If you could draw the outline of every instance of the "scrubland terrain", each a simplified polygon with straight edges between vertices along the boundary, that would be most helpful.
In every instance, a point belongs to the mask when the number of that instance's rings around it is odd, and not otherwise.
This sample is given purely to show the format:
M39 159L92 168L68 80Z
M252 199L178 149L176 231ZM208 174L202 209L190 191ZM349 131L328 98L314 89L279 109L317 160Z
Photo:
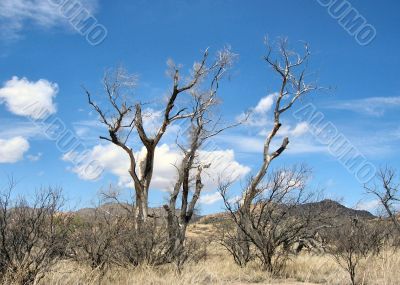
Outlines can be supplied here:
M236 265L228 254L215 242L209 242L207 259L196 263L189 264L179 273L174 266L161 266L156 268L148 266L144 266L137 268L122 268L114 267L103 276L99 272L81 264L68 261L59 262L39 284L57 284L61 285L78 284L118 284L122 285L135 284L220 284L231 284L235 285L248 284L281 284L294 285L321 284L338 285L349 284L347 272L342 268L327 254L318 254L305 252L294 258L288 264L287 268L281 274L280 278L274 277L262 270L258 264L252 263L243 268ZM396 285L400 283L400 252L396 252L391 249L383 251L378 257L369 256L360 266L361 284L378 285ZM212 225L198 223L190 226L189 236L208 239L214 234Z
M304 251L290 259L282 272L277 277L265 271L257 261L251 262L243 267L238 266L217 238L219 234L218 224L228 217L226 213L221 213L196 218L196 222L189 225L187 235L188 239L198 241L202 244L206 244L206 255L202 260L188 263L180 270L174 265L127 267L112 266L106 273L78 262L68 261L59 261L38 284L56 284L60 285L75 284L119 284L123 285L134 284L215 284L231 284L235 285L254 284L268 284L307 285L321 284L338 285L349 284L349 279L347 271L339 265L329 254L312 249ZM400 284L400 253L393 247L388 246L383 249L380 254L366 256L359 265L357 276L360 285L395 285ZM372 223L375 219L369 212L350 209L332 201L326 201L320 203L327 211L333 207L342 217L356 215L369 218ZM92 215L93 209L85 209L78 214ZM105 209L111 210L114 206L106 204Z
M140 225L140 230L132 221L132 207L128 204L106 203L76 211L62 211L60 207L62 199L61 193L53 189L39 191L33 203L23 199L11 200L10 196L0 196L0 285L52 284L57 285L160 284L282 284L379 285L383 284L394 285L400 284L400 257L398 235L390 219L376 217L369 212L351 209L331 200L296 205L289 208L287 204L270 203L266 205L257 205L252 208L251 224L258 220L257 239L250 235L243 239L234 220L240 212L231 213L226 212L203 216L194 215L193 221L188 224L184 243L180 245L165 225L166 216L162 208L151 208L150 215L154 217L147 225Z

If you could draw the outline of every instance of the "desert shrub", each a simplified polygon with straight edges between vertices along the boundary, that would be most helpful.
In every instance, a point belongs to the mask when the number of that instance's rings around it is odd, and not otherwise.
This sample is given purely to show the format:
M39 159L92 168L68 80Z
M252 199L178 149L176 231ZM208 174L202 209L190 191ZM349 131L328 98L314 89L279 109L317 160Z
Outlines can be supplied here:
M345 222L341 225L330 230L325 233L327 245L326 247L327 253L331 255L338 265L345 269L349 275L352 285L359 284L357 280L357 270L361 262L371 255L378 255L383 247L386 234L384 230L375 223L361 220L362 219L354 218Z
M206 256L206 252L204 243L192 240L186 238L185 241L181 247L179 247L179 252L171 252L169 236L168 235L167 226L162 219L153 219L150 220L140 228L140 232L134 227L132 223L129 223L124 226L123 233L120 235L118 245L119 260L127 265L131 265L136 266L141 265L158 266L166 264L175 264L179 272L187 262L198 262Z
M74 261L88 265L93 270L100 272L100 277L105 275L108 270L114 266L124 267L129 268L143 265L148 266L158 266L168 264L175 264L179 272L185 264L192 261L198 261L205 256L205 246L200 242L186 240L179 252L170 252L170 242L167 229L167 224L164 218L156 216L149 219L138 227L135 222L133 208L126 205L116 204L110 204L105 205L100 205L88 211L83 215L75 216L72 236L69 248L69 255Z
M318 229L329 224L331 217L322 214L323 210L306 206L314 199L314 194L306 189L310 173L308 169L302 166L290 169L280 169L271 173L257 189L257 194L250 208L243 207L240 200L232 204L226 193L226 189L222 184L220 188L225 204L235 228L225 233L222 243L227 250L231 253L236 263L243 266L252 259L257 259L265 270L274 274L280 274L290 257L299 253L294 248L300 244L313 244L317 242Z
M70 217L59 213L63 201L60 190L50 188L41 190L36 192L33 198L29 201L23 198L12 198L12 192L14 188L14 184L10 183L8 189L1 194L0 199L0 281L4 284L32 284L42 278L58 260L64 256L68 239Z
M70 257L78 262L82 262L88 265L93 269L97 269L103 273L109 269L111 265L118 262L117 257L118 239L122 231L124 225L124 221L123 217L118 216L99 207L93 209L93 212L83 217L76 217L75 220L73 233L70 244Z

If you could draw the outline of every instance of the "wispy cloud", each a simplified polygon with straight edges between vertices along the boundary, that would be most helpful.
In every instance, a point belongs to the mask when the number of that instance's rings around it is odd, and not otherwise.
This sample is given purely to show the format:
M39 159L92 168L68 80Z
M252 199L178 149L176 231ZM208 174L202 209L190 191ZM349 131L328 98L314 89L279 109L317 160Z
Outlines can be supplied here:
M201 196L199 201L201 204L210 205L222 200L221 194L218 192L217 192L210 194L206 194Z
M45 131L49 126L48 124L36 125L30 122L25 122L18 120L10 119L6 119L0 118L0 124L2 127L0 130L0 139L6 139L12 137L20 136L28 139L32 138L39 139L46 139Z
M225 144L234 149L238 152L243 153L257 154L261 154L263 151L264 142L265 138L258 136L259 137L242 134L236 134L232 135L224 135L217 138L221 143ZM317 142L313 139L309 137L292 137L289 145L287 150L287 154L292 155L296 154L315 153L324 153L328 155L329 151L327 147ZM272 144L271 149L275 149L279 148L281 141L280 143L279 139Z
M59 5L53 4L51 0L0 0L0 33L3 38L10 39L18 39L21 35L22 30L29 25L37 26L38 27L48 29L59 26L63 26L68 27L66 18L61 15ZM80 0L79 2L87 9L93 13L97 5L97 0Z
M373 97L344 101L337 101L324 105L325 108L343 110L354 112L361 113L372 116L378 117L384 115L387 110L400 107L400 96L395 96L393 97Z

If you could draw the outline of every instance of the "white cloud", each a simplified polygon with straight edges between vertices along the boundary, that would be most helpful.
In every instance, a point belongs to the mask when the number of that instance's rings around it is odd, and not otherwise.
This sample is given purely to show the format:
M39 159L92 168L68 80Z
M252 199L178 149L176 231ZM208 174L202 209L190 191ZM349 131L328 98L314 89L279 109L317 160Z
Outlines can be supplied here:
M300 122L302 123L298 123L294 129L292 130L291 134L296 137L301 136L308 132L308 131L310 127L308 123L306 122Z
M310 127L308 123L306 122L300 122L293 128L289 125L290 124L282 125L277 134L277 137L299 137L305 134L309 131ZM258 133L261 136L265 137L269 134L270 130L264 129L262 131Z
M345 102L341 101L331 103L325 106L327 108L334 109L351 111L353 112L362 113L367 115L379 117L385 114L386 111L391 108L400 107L400 96L395 97L372 97L360 99L350 100Z
M26 122L14 119L4 119L0 118L0 124L2 127L0 130L0 138L6 139L8 138L20 136L29 139L29 138L44 139L46 138L45 131L50 125L42 123L40 124L34 124L31 122Z
M59 26L63 26L72 29L69 25L68 20L64 15L64 12L60 10L60 5L57 5L57 1L47 0L0 0L0 31L1 35L7 39L18 39L22 30L23 30L25 26L35 26L47 29ZM97 5L97 0L82 0L77 3L82 5L89 11L93 13Z
M267 116L269 111L272 109L277 93L272 93L262 98L255 107L250 108L249 112L248 113L250 114L245 113L241 113L236 119L238 121L244 121L245 119L245 125L260 127L267 125L270 120Z
M0 103L4 103L9 111L17 115L39 119L49 114L52 114L56 112L56 107L53 101L58 92L58 86L56 83L52 83L44 79L41 79L35 82L30 81L26 78L19 78L15 76L11 80L7 81L0 90Z
M14 163L23 159L23 156L26 151L28 151L29 147L29 142L25 139L22 137L15 137L7 140L3 139L0 139L0 163Z
M264 145L264 140L261 138L248 135L237 134L239 135L222 135L216 139L220 140L223 144L227 144L231 147L237 151L247 153L262 153Z
M120 183L126 183L128 176L129 162L125 152L121 149L111 144L105 145L96 145L90 150L84 153L68 152L61 158L65 161L72 162L83 162L75 165L70 169L77 174L80 179L85 180L96 180L98 177L92 173L85 171L90 163L94 160L98 161L105 170L119 177L120 179Z
M219 175L230 175L230 177L241 177L251 170L247 167L242 165L236 161L232 150L223 150L219 151L203 151L199 154L204 163L211 163L211 168L204 170L203 183L205 186L205 191L214 190L217 184ZM120 185L126 187L132 187L132 180L128 173L129 165L129 160L127 154L120 148L112 144L98 145L88 152L85 160L88 164L95 159L104 169L104 170L118 177ZM157 189L164 191L170 191L176 178L176 167L173 165L178 165L181 159L181 153L171 148L166 143L156 148L155 157L154 172L151 187ZM86 167L82 165L71 168L73 172L77 173L80 178L86 180L92 180L96 178L84 171ZM69 153L63 156L64 161L74 162L74 157L80 154L73 153ZM139 152L135 153L138 163L142 160L146 152L145 147Z
M356 209L359 210L371 211L375 211L380 207L380 203L379 200L369 200L371 201L367 201L361 202L356 205Z
M201 204L210 205L222 200L221 194L218 192L214 192L216 193L208 194L204 194L200 196L199 203Z
M268 112L272 107L274 103L274 99L276 98L277 94L278 93L272 93L274 94L270 94L264 97L258 102L257 106L253 109L255 113L260 113L264 114Z
M208 191L215 190L218 185L218 180L223 177L227 179L235 180L243 177L250 172L250 168L246 166L242 165L235 160L235 153L231 148L226 150L202 151L199 154L200 160L205 164L211 164L210 168L204 170L203 181L204 186L205 184L205 190Z
M264 138L260 137L254 137L247 135L239 134L241 135L223 135L218 138L221 142L227 144L238 152L244 153L255 154L260 154L263 152L264 142ZM289 137L290 142L287 149L284 153L291 154L318 153L322 153L329 154L328 147L317 142L314 138L310 137L293 137L292 139ZM278 137L271 146L271 151L279 148L281 142Z

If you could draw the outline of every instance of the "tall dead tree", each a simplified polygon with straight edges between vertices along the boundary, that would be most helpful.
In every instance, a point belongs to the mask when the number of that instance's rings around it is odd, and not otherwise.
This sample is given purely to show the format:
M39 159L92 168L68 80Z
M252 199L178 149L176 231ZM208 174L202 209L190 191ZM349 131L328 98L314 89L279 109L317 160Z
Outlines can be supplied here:
M107 73L103 82L105 91L109 104L113 110L111 115L101 106L92 100L91 92L86 91L89 103L100 116L100 120L108 129L108 136L101 136L100 138L110 142L123 149L128 155L130 162L130 166L128 171L133 181L135 192L135 214L137 223L139 224L147 220L148 214L148 196L154 169L154 163L155 151L162 138L171 124L179 120L190 118L194 116L187 106L182 107L178 107L178 97L182 97L191 98L191 92L209 78L214 80L227 63L225 58L231 52L227 49L220 53L218 57L208 64L209 55L208 50L205 51L200 62L194 63L188 78L182 79L180 68L171 62L169 73L172 78L172 89L169 94L164 108L162 112L162 119L154 135L146 130L144 124L145 116L143 113L143 104L139 102L132 104L128 102L133 100L130 93L136 84L136 79L119 69L111 76ZM137 161L133 147L133 143L132 134L136 134L139 142L145 147L146 151L145 158L141 161Z
M262 183L272 162L284 152L290 142L288 137L283 138L280 146L275 149L271 149L275 138L282 126L281 117L292 108L297 101L306 95L317 89L316 85L312 84L306 82L306 67L310 52L307 44L304 45L304 53L300 54L293 51L288 48L288 40L282 39L275 44L271 44L266 40L267 54L264 58L265 62L271 67L274 73L278 76L280 83L278 94L274 97L273 120L273 125L264 142L263 155L263 160L259 169L255 175L251 177L247 187L243 192L239 209L241 214L240 217L240 224L247 227L247 231L257 235L257 232L251 229L251 210L256 198L263 190ZM247 235L242 228L238 230L239 235L238 239L243 240L242 249L243 256L248 256L249 245L246 243Z
M289 138L285 137L282 141L281 146L275 150L271 150L271 145L282 125L281 116L286 112L291 109L295 102L309 93L318 88L313 84L309 84L305 82L307 60L310 56L310 52L307 43L304 47L305 51L303 55L298 54L288 48L288 43L286 39L283 39L278 42L278 55L273 57L274 51L274 47L266 42L268 53L264 58L267 63L278 76L280 80L279 92L275 99L274 105L273 126L266 138L264 142L263 155L263 162L256 175L251 180L246 190L243 194L243 198L242 209L247 211L250 210L252 203L258 192L258 186L262 181L266 174L271 162L283 153L289 144Z
M400 204L400 182L397 177L396 171L393 168L387 167L380 169L377 173L374 181L368 185L365 185L364 187L367 193L373 195L377 198L379 203L384 209L388 216L392 222L397 232L400 234L400 223L399 218L398 211Z
M217 91L219 86L219 82L232 62L234 55L226 52L220 52L219 57L220 64L218 70L211 81L211 85L209 89L205 91L201 90L193 90L192 94L194 103L193 111L193 115L190 121L190 126L186 129L187 138L186 147L178 142L177 143L183 154L182 160L177 167L177 179L170 196L169 203L164 205L167 215L168 232L170 243L169 253L173 259L180 256L184 246L187 226L192 218L195 208L203 188L202 177L203 170L210 167L210 163L202 161L199 156L199 152L206 141L227 129L235 126L239 124L222 127L219 127L218 120L214 115L214 108L219 102L217 96ZM177 212L177 202L179 196L182 204Z

